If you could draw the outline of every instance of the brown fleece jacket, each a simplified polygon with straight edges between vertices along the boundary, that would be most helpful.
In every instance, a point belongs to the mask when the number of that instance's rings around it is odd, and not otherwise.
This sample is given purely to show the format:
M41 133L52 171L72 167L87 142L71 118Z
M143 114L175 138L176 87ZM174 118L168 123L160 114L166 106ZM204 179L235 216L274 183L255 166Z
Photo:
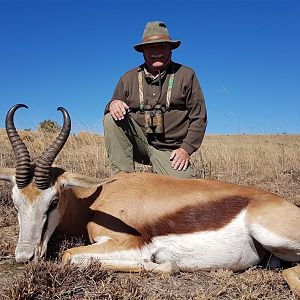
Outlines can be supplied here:
M152 81L145 78L143 69L143 65L126 72L120 79L115 89L112 100L116 99L124 101L130 108L129 114L143 129L145 124L143 112L139 111L140 102L139 97L138 73L143 71L143 87L144 101L145 105L149 104L152 108L157 102L165 106L166 104L166 98L170 74L175 72L174 83L171 94L170 105L164 114L164 119L165 135L147 135L149 143L159 150L173 150L181 147L191 154L197 150L200 146L204 136L207 123L207 117L204 97L199 83L195 73L191 68L172 62L168 66L165 76L161 77L161 87L160 87L158 78ZM108 113L108 104L104 113ZM161 95L158 102L160 92L161 90Z

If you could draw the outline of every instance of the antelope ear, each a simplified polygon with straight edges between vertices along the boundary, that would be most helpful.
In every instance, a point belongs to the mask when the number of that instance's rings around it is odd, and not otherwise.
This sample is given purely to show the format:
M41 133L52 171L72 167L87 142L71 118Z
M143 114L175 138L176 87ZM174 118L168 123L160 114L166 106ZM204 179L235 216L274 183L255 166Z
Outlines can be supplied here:
M57 182L59 184L60 188L65 189L76 187L83 188L96 188L103 185L104 184L112 182L116 180L116 178L110 178L104 179L98 178L94 178L74 173L66 172L59 176Z
M0 181L7 181L13 184L15 184L15 168L0 168Z

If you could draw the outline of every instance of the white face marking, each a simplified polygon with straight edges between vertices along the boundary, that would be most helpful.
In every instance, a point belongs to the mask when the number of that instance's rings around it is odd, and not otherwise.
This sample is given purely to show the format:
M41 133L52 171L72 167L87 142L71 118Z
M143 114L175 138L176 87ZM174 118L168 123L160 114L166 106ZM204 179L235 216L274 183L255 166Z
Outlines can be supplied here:
M38 198L33 201L29 201L19 189L15 186L12 191L12 196L15 206L18 211L19 231L19 238L15 253L16 260L20 262L25 262L35 257L43 255L47 247L47 244L54 230L59 223L60 216L57 207L51 210L51 204L55 199L57 192L54 186L42 191Z

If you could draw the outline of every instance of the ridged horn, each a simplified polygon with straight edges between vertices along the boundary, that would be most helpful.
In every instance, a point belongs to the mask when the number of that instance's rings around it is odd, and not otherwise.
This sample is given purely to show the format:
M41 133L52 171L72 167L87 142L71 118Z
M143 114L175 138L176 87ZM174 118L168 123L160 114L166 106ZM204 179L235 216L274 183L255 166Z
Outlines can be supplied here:
M30 172L30 165L31 159L28 150L26 146L20 137L15 127L14 122L14 115L16 110L22 107L27 108L29 107L24 104L16 104L7 112L5 123L6 127L6 131L14 153L16 158L16 183L18 188L21 189L27 186L31 179Z
M64 121L63 126L59 134L50 147L46 149L36 161L36 165L34 173L34 179L37 186L40 190L46 189L50 186L51 182L51 168L52 164L56 157L63 147L69 136L71 128L71 120L69 114L66 109L62 107L58 107L57 110L62 112Z

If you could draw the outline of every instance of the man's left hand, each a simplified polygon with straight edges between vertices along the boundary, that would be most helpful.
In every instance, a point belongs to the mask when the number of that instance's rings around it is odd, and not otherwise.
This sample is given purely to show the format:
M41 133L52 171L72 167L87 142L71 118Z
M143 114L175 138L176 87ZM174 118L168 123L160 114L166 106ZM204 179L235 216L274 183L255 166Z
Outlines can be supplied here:
M178 149L172 151L170 158L171 162L172 160L171 166L172 164L173 169L180 171L183 170L185 171L187 168L189 164L189 160L190 156L187 151L182 148L178 148Z

